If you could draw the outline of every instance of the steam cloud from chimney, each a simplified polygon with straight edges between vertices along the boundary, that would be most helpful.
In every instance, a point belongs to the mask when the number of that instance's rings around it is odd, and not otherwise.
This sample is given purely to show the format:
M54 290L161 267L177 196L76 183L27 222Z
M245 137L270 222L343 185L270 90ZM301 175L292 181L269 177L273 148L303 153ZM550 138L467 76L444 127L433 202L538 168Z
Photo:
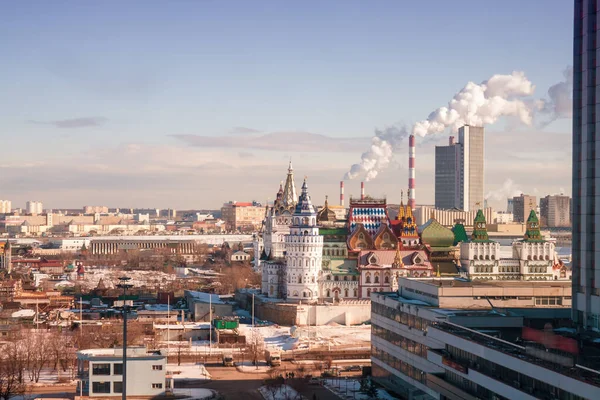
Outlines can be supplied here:
M436 109L425 119L414 124L411 133L422 137L443 132L449 127L453 133L466 124L478 126L495 123L500 117L512 117L527 125L532 125L534 115L538 112L550 114L550 122L559 118L568 117L571 111L570 90L572 83L572 68L565 71L565 82L561 82L551 87L548 92L549 100L535 100L530 98L534 93L535 87L523 72L516 71L509 75L495 75L479 84L469 82L449 101L448 105ZM360 163L352 165L343 179L353 179L364 173L366 182L376 178L379 172L389 166L394 152L398 150L409 132L405 127L390 127L383 130L376 130L371 142L369 150L362 154Z
M523 192L518 187L513 180L509 178L505 180L502 186L495 190L488 192L485 197L485 200L490 200L490 199L498 201L506 200L507 198L511 198L519 195Z

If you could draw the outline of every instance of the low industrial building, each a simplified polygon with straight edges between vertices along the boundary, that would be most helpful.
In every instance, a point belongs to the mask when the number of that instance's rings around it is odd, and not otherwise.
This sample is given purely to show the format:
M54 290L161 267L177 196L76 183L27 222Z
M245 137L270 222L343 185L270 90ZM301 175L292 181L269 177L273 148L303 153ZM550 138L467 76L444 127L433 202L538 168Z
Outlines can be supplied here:
M84 397L97 398L121 397L123 392L123 365L122 361L123 351L122 347L113 349L96 349L82 350L77 353L79 382L78 384L77 393L82 393ZM127 349L127 397L140 398L152 398L166 392L166 357L156 352L148 353L144 347L132 347Z

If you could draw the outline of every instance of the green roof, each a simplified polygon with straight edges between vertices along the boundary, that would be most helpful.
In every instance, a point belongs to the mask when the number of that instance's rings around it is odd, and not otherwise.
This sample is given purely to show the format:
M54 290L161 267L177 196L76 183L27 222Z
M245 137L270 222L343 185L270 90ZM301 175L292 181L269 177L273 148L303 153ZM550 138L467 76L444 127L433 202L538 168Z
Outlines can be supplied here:
M348 235L348 233L349 233L347 228L343 227L344 228L319 228L319 234L324 236L333 235Z
M442 225L435 219L431 219L425 224L425 228L421 232L421 239L423 243L428 245L431 247L452 247L455 239L454 234L451 229L447 228Z
M535 242L543 242L544 240L541 234L540 229L539 221L535 210L531 210L531 211L527 220L526 227L526 232L524 236L524 241Z
M470 240L469 239L464 226L463 224L457 223L457 225L456 223L452 229L452 230L454 234L454 244L456 247L456 245L461 242L466 243Z
M482 210L479 209L474 220L474 224L473 225L474 229L472 235L472 242L489 242L486 224L486 220Z

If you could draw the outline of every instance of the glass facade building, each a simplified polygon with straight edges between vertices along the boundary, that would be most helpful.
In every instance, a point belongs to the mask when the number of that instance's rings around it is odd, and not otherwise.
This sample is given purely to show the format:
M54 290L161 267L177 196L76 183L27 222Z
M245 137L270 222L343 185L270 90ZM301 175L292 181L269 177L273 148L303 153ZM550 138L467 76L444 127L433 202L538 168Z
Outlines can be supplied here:
M579 327L600 330L600 215L598 211L600 207L600 177L596 176L597 165L599 161L600 153L597 129L600 113L597 113L600 89L597 79L598 64L597 55L600 50L598 46L598 9L600 5L599 0L574 0L573 84L573 188L572 213L573 235L573 318Z

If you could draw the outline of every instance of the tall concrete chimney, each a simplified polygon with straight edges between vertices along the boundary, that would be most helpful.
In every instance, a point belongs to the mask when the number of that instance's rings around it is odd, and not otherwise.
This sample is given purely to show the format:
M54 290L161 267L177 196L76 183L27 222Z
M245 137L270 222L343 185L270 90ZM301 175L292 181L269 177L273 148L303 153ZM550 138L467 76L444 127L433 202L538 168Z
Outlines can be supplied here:
M340 181L340 206L344 207L344 182L342 181Z
M365 181L361 182L361 200L364 200L365 196L365 187L364 182Z
M408 204L413 211L416 205L415 194L416 181L415 176L415 136L410 134L409 139L409 185Z

